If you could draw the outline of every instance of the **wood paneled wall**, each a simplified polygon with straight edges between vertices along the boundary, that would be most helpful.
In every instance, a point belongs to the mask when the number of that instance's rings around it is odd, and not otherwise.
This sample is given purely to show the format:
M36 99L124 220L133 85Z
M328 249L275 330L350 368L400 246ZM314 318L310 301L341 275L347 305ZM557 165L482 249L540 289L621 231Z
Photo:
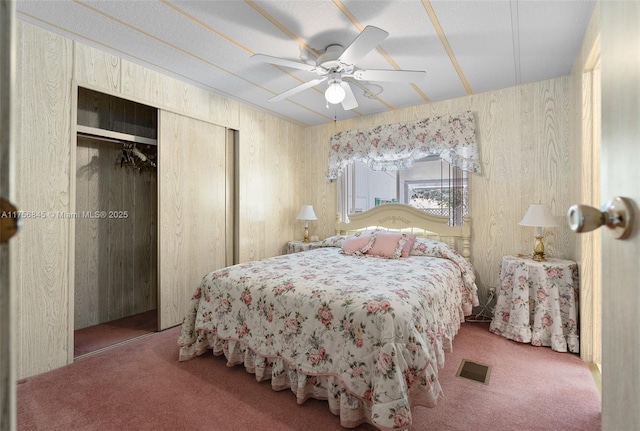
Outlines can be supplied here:
M305 129L306 170L305 187L314 196L310 202L316 209L319 219L309 232L324 237L332 235L336 211L336 183L327 183L326 178L329 136L339 131L407 121L415 121L429 116L451 114L469 110L475 114L480 157L483 171L481 175L470 174L470 215L472 219L472 261L476 269L482 297L486 288L496 286L501 257L505 255L532 252L534 237L534 229L517 225L531 203L548 203L561 227L545 230L545 249L548 255L567 258L573 255L573 237L563 219L570 204L571 158L569 147L569 77L556 79L429 104Z
M117 166L116 161L122 149L121 144L78 137L76 161L76 186L75 253L74 330L155 309L157 302L157 189L156 172L149 170L139 171L132 168ZM106 211L107 218L87 217L86 213L94 214L99 211Z
M303 179L308 175L303 142L304 132L303 128L220 96L195 87L115 56L81 44L75 44L75 75L77 80L100 91L110 90L128 98L166 110L237 130L237 168L235 188L239 198L236 204L238 209L237 222L239 231L238 258L240 262L274 256L284 252L287 241L302 238L302 222L295 219L301 206L309 201L310 195L304 190Z
M73 46L74 60L74 71L73 78L81 85L98 91L116 95L167 111L178 113L233 129L239 129L239 103L195 87L129 61L80 43L75 42ZM30 24L22 23L23 27Z
M310 202L311 195L304 187L303 179L311 176L303 162L303 131L300 127L249 108L241 107L238 158L239 224L239 263L284 254L288 240L303 239L303 222L295 219L302 205Z
M236 130L238 135L235 184L233 188L227 186L225 194L235 189L239 197L237 202L238 256L243 261L272 256L283 253L287 241L302 237L302 222L295 219L301 205L309 203L304 185L307 165L303 156L303 128L260 112L218 95L182 82L118 57L56 35L26 22L18 21L17 115L18 119L16 166L17 188L16 202L21 210L65 212L75 211L75 193L76 139L73 133L75 121L73 94L76 85L115 95L194 119ZM25 220L23 231L14 239L15 256L11 266L16 279L17 323L16 327L18 378L23 378L62 366L72 361L73 315L74 253L75 244L73 222L67 220ZM234 225L227 219L226 230Z
M38 373L66 364L69 356L69 296L73 286L70 282L70 222L57 216L61 213L68 213L75 198L70 190L71 157L75 147L75 138L71 139L72 61L73 43L68 39L18 21L16 104L17 129L15 150L16 205L20 210L33 212L33 218L24 217L22 230L12 241L12 271L15 275L17 369L18 378Z

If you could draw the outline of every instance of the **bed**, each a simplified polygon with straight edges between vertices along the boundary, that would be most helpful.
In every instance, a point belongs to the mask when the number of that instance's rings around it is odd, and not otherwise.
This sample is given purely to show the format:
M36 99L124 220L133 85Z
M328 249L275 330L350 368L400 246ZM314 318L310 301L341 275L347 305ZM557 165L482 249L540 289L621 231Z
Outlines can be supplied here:
M415 405L434 407L444 394L438 380L438 369L444 365L444 352L452 347L452 341L464 319L478 303L473 268L469 262L470 226L448 227L446 218L433 216L402 204L385 204L363 213L351 215L349 223L336 222L336 235L314 244L310 250L236 265L211 272L205 276L191 299L179 336L180 360L185 361L209 351L226 357L228 365L242 365L260 381L270 379L273 390L291 389L300 404L309 398L328 400L329 409L340 418L341 425L348 428L367 422L380 429L406 429L413 423L411 410Z

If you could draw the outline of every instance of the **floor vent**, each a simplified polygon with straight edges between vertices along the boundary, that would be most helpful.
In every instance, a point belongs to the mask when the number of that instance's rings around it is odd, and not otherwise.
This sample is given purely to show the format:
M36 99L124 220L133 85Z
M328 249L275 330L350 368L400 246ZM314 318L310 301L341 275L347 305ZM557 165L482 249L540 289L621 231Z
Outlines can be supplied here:
M457 372L456 376L465 378L482 383L488 386L491 370L490 366L481 364L464 359L463 358Z

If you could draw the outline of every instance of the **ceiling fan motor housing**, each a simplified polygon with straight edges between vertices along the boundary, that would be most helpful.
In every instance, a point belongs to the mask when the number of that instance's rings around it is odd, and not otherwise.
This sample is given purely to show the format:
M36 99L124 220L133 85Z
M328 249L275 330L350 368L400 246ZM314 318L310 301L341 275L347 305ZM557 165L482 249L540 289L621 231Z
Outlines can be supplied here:
M340 45L334 44L328 46L323 54L319 56L316 62L316 66L326 70L326 73L330 73L340 68L341 64L339 58L344 51L344 48Z

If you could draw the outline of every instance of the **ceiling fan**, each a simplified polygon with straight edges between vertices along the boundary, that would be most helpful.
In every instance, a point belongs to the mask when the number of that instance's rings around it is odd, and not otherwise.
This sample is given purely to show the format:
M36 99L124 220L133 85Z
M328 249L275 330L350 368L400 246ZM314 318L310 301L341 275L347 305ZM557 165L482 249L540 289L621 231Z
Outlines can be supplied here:
M351 43L346 49L337 44L329 45L321 56L317 58L315 65L262 54L257 54L250 56L254 60L317 73L320 77L306 82L268 99L273 102L280 101L309 88L313 87L325 81L329 84L325 92L325 98L328 103L335 104L341 103L344 110L351 110L358 106L355 96L349 83L343 78L352 78L358 81L417 82L426 76L426 71L398 70L360 69L354 65L389 35L385 30L372 26L367 26Z

